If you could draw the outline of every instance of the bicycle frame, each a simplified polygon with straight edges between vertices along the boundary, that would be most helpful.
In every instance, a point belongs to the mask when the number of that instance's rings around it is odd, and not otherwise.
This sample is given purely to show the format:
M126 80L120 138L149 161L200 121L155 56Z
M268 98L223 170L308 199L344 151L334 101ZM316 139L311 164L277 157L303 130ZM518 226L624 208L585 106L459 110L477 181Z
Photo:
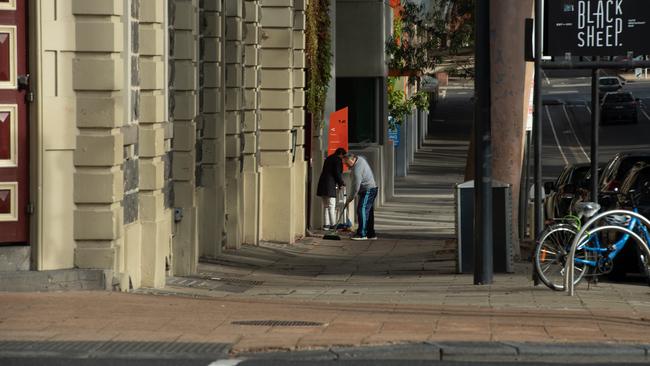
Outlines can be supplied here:
M650 227L650 220L636 212L624 210L611 210L597 215L591 218L574 237L567 259L567 267L564 278L565 284L565 290L568 296L573 296L575 292L574 281L575 256L576 250L582 239L586 233L588 237L601 231L608 230L614 230L629 234L637 243L639 247L647 257L650 257L650 248L647 242L636 233L625 227L619 226L608 226L596 227L589 235L587 232L597 221L609 215L618 215L620 214L629 216L633 218L637 218L643 226Z
M580 245L579 248L585 251L598 254L597 260L589 260L578 258L573 259L575 263L584 264L593 267L597 267L602 254L609 252L607 255L608 259L613 261L617 256L626 246L630 239L630 234L624 233L622 237L610 246L605 246L601 245L600 238L596 235L590 233L588 241L584 245ZM645 241L650 243L650 233L644 225L639 225L639 220L633 216L628 224L624 227L634 232L637 225L641 228ZM638 213L638 209L634 208L633 212ZM593 246L588 245L593 242Z

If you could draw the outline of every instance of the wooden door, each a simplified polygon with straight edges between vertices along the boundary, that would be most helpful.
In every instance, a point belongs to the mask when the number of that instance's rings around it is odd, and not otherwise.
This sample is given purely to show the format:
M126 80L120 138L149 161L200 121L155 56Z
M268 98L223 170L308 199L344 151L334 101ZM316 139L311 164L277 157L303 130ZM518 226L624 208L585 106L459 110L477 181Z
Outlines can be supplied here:
M29 81L27 66L27 33L26 0L0 0L0 244L27 244L29 240L28 206L29 202L29 162L27 100L27 92Z

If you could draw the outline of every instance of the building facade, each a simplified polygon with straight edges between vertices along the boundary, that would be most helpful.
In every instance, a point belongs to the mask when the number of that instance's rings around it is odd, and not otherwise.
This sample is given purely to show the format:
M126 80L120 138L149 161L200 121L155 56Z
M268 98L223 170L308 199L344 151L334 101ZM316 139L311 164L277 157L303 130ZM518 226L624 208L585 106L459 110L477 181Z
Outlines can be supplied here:
M304 158L305 0L0 0L0 236L0 249L22 248L29 257L31 270L86 268L105 270L120 289L164 286L165 276L194 273L200 257L216 257L223 248L236 249L243 244L257 245L261 240L291 244L305 234L307 165Z

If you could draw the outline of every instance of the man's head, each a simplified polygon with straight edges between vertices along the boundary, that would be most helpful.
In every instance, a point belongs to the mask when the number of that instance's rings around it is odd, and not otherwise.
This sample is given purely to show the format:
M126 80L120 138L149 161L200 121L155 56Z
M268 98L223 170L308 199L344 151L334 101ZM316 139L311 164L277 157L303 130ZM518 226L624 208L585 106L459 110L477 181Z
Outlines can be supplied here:
M342 158L347 154L346 150L343 148L337 148L334 153L335 156Z
M351 153L347 153L343 158L343 162L350 168L352 168L355 164L357 162L358 158L357 156Z

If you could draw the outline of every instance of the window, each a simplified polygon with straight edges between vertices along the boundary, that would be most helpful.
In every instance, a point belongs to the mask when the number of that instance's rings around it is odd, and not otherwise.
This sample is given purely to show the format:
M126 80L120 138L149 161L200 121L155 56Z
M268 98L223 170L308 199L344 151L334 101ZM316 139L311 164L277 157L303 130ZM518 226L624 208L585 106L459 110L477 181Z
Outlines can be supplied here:
M380 85L378 78L337 78L336 85L336 110L346 107L349 107L349 118L348 122L349 126L348 134L349 138L349 143L359 143L363 144L372 143L377 143L378 119L379 111L378 94L378 85Z

